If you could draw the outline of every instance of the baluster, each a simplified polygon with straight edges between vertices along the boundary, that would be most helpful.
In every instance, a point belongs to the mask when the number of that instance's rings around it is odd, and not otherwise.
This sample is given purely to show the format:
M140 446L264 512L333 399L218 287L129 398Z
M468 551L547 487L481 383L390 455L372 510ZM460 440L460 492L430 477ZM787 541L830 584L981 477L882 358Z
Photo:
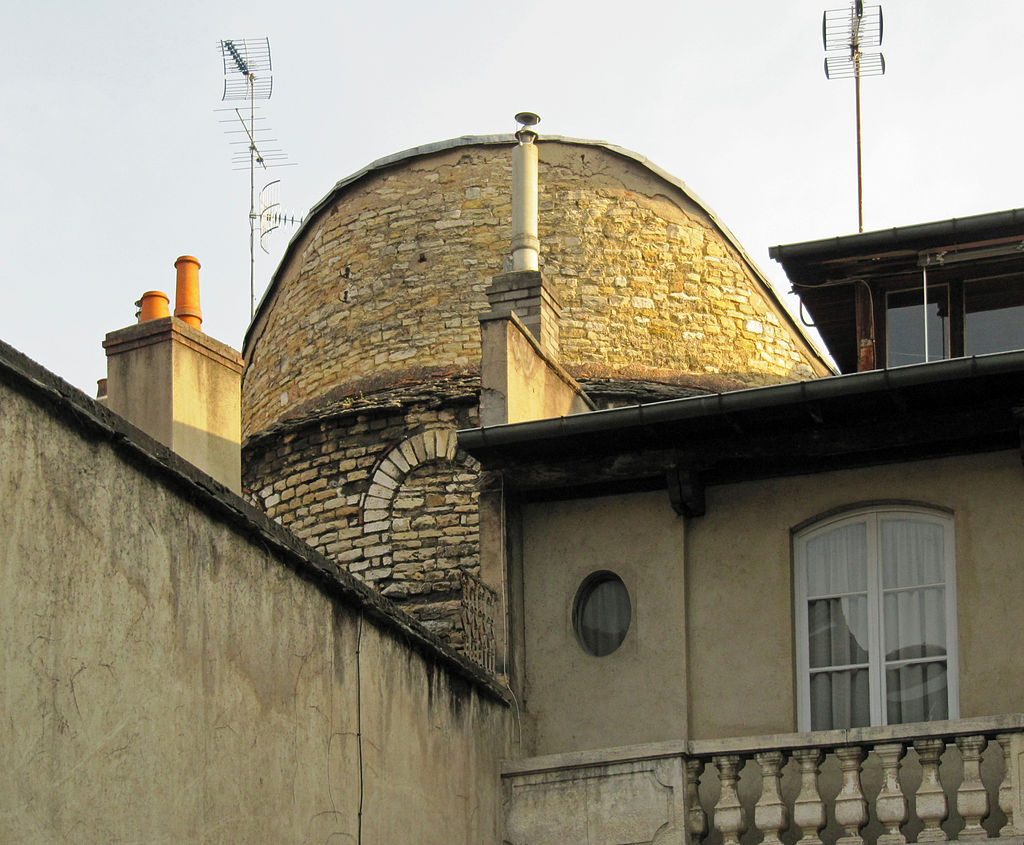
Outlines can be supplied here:
M959 833L959 839L964 840L984 839L989 836L980 823L989 813L988 794L982 781L980 772L981 756L987 746L987 738L981 735L957 737L955 741L962 758L963 779L957 792L956 805L958 812L965 823L965 828Z
M779 832L788 827L788 814L786 805L781 796L781 769L785 761L785 756L780 750L755 754L755 759L761 769L762 783L761 795L755 806L754 819L756 828L763 833L762 842L766 845L776 845L780 844Z
M876 800L876 815L886 831L878 837L877 845L903 845L907 839L900 831L901 825L907 821L908 811L908 803L903 793L899 777L901 761L907 751L902 743L874 745L874 750L879 759L882 769L882 784Z
M696 758L687 758L685 762L686 782L686 821L691 843L700 843L707 834L707 815L700 804L699 791L700 780L705 768L705 764L703 760Z
M867 803L864 797L860 781L861 765L865 756L863 749L858 746L836 748L835 753L839 761L842 774L842 787L835 800L835 819L846 833L837 840L837 845L862 845L863 839L859 834L860 829L867 823Z
M1004 764L1004 773L998 794L998 803L1000 808L1006 816L1007 823L999 832L1000 837L1019 836L1024 835L1024 830L1017 827L1014 812L1016 801L1013 752L1012 745L1014 738L1014 734L1000 734L996 738L1002 749Z
M825 806L820 796L819 787L819 768L823 755L819 748L804 748L793 751L793 756L798 763L800 769L801 787L798 795L794 802L793 817L794 823L801 829L802 836L797 845L823 845L819 833L826 823Z
M922 771L922 780L915 797L916 811L924 826L918 837L918 842L941 841L947 838L941 827L941 823L946 819L948 812L947 799L939 778L940 758L945 748L945 741L940 738L929 738L913 742L913 746L918 755Z
M712 758L717 768L721 787L720 797L714 809L714 825L723 836L723 845L738 845L739 838L746 830L745 814L738 795L737 786L738 775L742 758L738 755L720 755Z

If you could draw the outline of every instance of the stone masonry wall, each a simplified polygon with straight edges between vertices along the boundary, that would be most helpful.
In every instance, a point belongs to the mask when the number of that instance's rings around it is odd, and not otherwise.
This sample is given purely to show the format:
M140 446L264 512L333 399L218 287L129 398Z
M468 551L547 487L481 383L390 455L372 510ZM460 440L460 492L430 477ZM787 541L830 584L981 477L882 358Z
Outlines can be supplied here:
M466 582L479 576L479 556L477 490L478 464L457 449L455 429L477 425L477 382L463 379L401 390L332 406L311 419L279 427L245 444L243 484L266 513L336 562L338 567L369 583L455 647L466 650L463 595L480 589Z
M247 341L242 423L248 436L281 419L306 414L328 400L385 389L409 379L428 380L431 373L477 373L479 365L479 316L488 310L485 289L504 264L510 237L510 149L508 144L467 144L398 162L345 186L297 238ZM743 258L706 212L677 187L637 161L592 144L540 140L540 210L541 268L562 305L561 356L563 365L577 377L647 378L667 382L694 374L724 377L736 386L807 377L826 370L777 309Z

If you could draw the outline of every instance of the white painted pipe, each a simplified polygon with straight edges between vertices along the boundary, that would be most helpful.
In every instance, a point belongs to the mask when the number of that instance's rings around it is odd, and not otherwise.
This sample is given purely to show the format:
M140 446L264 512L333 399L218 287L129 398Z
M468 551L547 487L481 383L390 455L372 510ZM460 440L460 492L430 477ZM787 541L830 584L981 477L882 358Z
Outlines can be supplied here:
M522 129L515 134L519 142L513 152L512 216L513 234L511 243L514 271L530 270L539 271L538 204L538 153L535 141L537 134L528 129Z

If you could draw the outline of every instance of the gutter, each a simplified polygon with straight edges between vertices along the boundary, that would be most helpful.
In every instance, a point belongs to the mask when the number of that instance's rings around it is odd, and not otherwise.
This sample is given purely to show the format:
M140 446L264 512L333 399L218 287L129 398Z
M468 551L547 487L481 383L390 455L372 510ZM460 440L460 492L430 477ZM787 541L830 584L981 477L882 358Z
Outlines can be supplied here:
M844 398L886 395L932 384L1008 374L1024 375L1024 354L1023 350L946 360L890 369L840 375L804 382L783 384L592 412L550 419L461 430L457 432L460 447L479 459L485 453L523 444L563 440L591 435L617 433L624 434L630 429L700 420Z
M974 236L998 237L1001 230L1009 229L1024 234L1024 207L1008 210L946 220L798 243L769 247L769 256L780 263L860 256L877 250L916 249L945 244L952 240L965 240Z

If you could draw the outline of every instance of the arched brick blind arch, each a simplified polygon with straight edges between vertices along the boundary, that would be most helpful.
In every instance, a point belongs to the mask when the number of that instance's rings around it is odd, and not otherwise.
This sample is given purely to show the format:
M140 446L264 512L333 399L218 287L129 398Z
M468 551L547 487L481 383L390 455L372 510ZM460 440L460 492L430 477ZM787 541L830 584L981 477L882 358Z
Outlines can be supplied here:
M383 595L403 603L438 605L438 614L445 613L444 603L460 601L463 574L479 575L479 518L477 484L479 464L471 457L458 450L455 430L434 429L412 435L391 449L374 469L369 486L360 503L365 568L358 575L374 583ZM430 619L417 615L430 628Z

